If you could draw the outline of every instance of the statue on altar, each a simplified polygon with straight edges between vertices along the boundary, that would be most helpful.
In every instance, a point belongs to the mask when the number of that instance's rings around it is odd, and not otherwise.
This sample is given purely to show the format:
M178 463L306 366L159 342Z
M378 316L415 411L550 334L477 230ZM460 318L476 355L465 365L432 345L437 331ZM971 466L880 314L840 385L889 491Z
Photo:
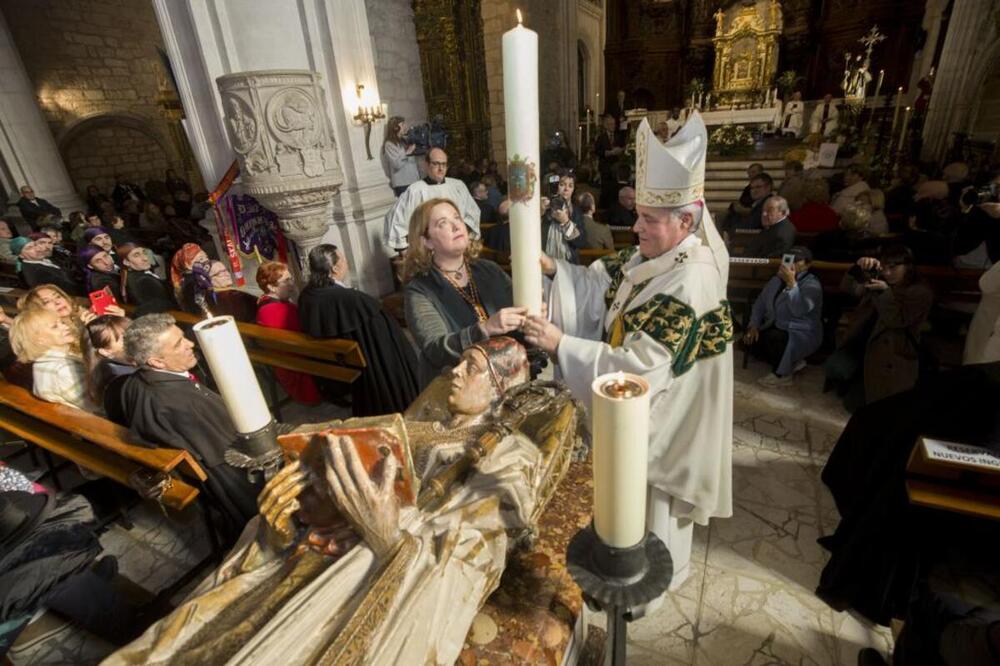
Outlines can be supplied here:
M456 368L432 382L405 413L303 427L280 441L292 461L268 482L259 499L262 514L250 522L220 567L173 612L106 660L106 664L185 663L454 664L478 609L499 583L508 551L528 536L566 470L576 437L577 410L566 389L550 382L529 382L525 348L511 338L494 338L467 348Z
M781 6L778 0L758 0L750 3L737 3L724 11L720 9L714 16L716 23L716 32L713 41L715 49L715 62L713 74L713 95L718 106L749 107L758 102L759 91L771 89L778 65L778 40L782 32L783 19Z

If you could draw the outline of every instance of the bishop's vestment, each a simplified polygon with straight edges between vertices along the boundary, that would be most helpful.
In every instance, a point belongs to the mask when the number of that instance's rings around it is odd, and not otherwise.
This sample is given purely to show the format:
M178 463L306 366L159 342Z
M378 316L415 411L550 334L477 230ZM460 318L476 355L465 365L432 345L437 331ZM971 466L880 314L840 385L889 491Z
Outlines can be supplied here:
M602 374L619 371L637 374L649 382L651 395L648 483L672 498L672 516L706 524L711 517L729 517L732 511L731 476L733 366L732 357L733 323L725 292L725 280L709 247L693 234L668 253L646 261L634 247L594 262L588 269L559 261L549 301L554 323L565 332L557 351L559 371L575 396L590 408L592 381ZM702 223L714 224L707 214Z

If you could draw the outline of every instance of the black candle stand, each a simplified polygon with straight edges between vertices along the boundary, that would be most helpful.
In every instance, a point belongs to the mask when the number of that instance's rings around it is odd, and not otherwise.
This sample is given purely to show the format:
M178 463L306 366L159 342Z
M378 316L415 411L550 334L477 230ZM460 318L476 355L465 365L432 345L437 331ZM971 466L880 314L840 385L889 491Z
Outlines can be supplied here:
M586 603L593 608L604 611L607 616L607 637L605 661L613 666L626 666L627 623L641 616L644 607L661 595L669 586L673 573L673 564L669 551L661 539L650 531L638 545L628 548L615 548L607 545L599 538L592 523L574 535L567 549L567 568L573 579L582 590Z
M263 471L266 479L281 465L282 451L277 441L278 429L276 422L272 419L267 425L251 433L237 433L237 437L232 447L226 450L224 457L227 463L235 467L247 470L250 474Z

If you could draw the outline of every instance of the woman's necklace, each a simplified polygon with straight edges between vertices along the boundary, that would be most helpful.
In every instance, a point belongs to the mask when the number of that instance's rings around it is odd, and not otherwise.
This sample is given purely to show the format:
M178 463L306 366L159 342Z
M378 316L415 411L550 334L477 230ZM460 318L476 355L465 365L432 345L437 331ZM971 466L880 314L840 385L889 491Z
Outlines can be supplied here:
M473 309L477 316L479 322L483 322L488 320L489 316L483 307L478 289L468 268L467 262L463 262L463 266L456 270L446 270L441 268L435 264L446 280L454 287L459 294ZM468 277L468 284L463 288L459 283L466 274Z
M464 278L466 270L466 264L463 260L463 264L457 269L451 270L445 269L435 263L435 267L447 278L453 277L455 281L461 282Z

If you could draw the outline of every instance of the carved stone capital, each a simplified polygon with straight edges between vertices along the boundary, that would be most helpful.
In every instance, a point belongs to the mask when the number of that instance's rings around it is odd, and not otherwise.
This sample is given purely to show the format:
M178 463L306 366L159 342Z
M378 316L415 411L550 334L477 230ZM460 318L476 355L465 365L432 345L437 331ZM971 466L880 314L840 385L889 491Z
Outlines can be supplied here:
M271 70L228 74L217 79L224 109L226 130L241 167L241 181L245 191L277 214L282 231L296 244L300 260L303 264L309 250L320 242L330 222L329 206L343 179L326 110L325 93L319 84L320 74L309 71Z

